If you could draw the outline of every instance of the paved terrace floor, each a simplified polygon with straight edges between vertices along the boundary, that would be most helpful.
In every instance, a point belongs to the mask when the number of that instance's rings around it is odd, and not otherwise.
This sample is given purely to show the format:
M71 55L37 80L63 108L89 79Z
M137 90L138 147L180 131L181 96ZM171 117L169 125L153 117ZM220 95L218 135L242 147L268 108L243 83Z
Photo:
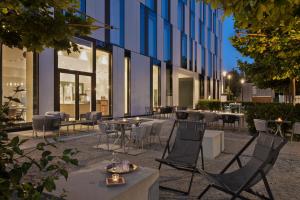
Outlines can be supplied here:
M281 152L276 164L267 177L276 200L277 199L288 200L296 199L300 199L300 142L295 142L291 143L289 142ZM93 146L97 144L97 131L87 131L89 132L73 133L67 136L62 136L63 143L57 143L57 149L50 149L55 153L60 153L66 148L76 148L81 152L76 156L79 161L79 167L70 167L69 171L78 170L94 163L104 160L112 160L112 152L94 149ZM246 130L240 132L229 129L225 129L225 151L215 159L209 160L205 158L205 167L208 172L219 172L229 161L234 155L251 137ZM162 157L163 148L159 144L155 144L150 147L146 145L146 152L136 156L118 154L119 158L128 160L139 165L154 168L158 168L158 163L153 159ZM164 167L160 175L163 185L174 186L178 188L185 189L189 180L189 174L177 171L170 168ZM195 199L208 184L207 180L200 175L196 175L193 184L190 196L184 196L177 193L164 191L160 191L160 199ZM213 189L211 189L203 199L223 200L230 199L228 195ZM42 141L42 138L35 138L28 141L22 148L29 150L36 144ZM17 135L27 138L31 136L32 131L23 131L25 132L10 133L10 136ZM247 160L252 153L253 145L243 155L243 160ZM262 183L259 183L254 189L261 192L265 192ZM37 171L32 171L30 175L31 180L39 176ZM167 139L167 135L163 135L162 140L164 144ZM170 126L165 126L165 133L167 133ZM257 199L252 195L245 195L252 199ZM32 157L39 157L36 153Z

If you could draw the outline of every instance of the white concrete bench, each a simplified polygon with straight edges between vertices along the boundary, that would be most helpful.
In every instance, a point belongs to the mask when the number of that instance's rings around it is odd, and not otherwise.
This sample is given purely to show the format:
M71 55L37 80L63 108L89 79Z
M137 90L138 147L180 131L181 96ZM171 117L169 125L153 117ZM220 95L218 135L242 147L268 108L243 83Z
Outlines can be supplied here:
M224 131L214 130L206 130L204 135L203 142L203 149L204 157L209 159L213 159L219 155L223 150L224 152Z

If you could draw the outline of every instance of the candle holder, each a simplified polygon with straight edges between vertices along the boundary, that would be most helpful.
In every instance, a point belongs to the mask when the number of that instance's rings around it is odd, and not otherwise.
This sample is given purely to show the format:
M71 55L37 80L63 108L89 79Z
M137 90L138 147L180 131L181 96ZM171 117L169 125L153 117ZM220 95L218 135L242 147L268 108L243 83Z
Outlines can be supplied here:
M112 174L112 181L114 182L118 182L120 177L119 174Z

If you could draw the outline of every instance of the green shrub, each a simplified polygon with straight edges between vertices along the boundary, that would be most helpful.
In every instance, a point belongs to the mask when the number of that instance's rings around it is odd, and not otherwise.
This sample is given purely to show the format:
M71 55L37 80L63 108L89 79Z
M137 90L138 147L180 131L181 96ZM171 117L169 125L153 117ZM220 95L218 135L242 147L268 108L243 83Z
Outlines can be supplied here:
M199 110L221 110L221 102L218 100L208 100L200 99L196 105L196 109Z
M293 104L271 103L250 103L246 105L245 106L246 122L247 122L250 133L255 133L255 128L254 124L253 119L259 119L272 120L276 119L280 117L285 120L291 121L293 123L296 121L300 121L300 103L295 106ZM287 130L285 129L292 128L289 126L285 125L284 124L283 129ZM275 126L274 123L273 126Z

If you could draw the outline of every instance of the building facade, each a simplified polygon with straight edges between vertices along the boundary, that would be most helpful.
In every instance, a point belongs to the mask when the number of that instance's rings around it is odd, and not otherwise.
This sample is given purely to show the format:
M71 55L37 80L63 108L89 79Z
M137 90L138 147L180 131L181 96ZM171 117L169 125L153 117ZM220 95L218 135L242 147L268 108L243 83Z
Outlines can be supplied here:
M145 115L145 107L170 106L182 106L193 107L200 98L206 98L219 99L221 87L222 55L222 31L221 10L212 10L211 6L194 0L80 0L80 7L81 11L103 23L111 25L112 29L100 29L95 31L88 37L79 37L73 39L79 46L80 52L66 52L47 49L41 53L35 54L18 49L12 49L1 45L1 65L2 101L6 101L4 97L12 94L15 87L19 86L27 90L18 95L22 103L10 106L22 112L26 121L30 121L33 114L43 114L47 111L58 110L68 113L74 118L79 118L80 114L90 111L101 111L104 115L114 117Z

